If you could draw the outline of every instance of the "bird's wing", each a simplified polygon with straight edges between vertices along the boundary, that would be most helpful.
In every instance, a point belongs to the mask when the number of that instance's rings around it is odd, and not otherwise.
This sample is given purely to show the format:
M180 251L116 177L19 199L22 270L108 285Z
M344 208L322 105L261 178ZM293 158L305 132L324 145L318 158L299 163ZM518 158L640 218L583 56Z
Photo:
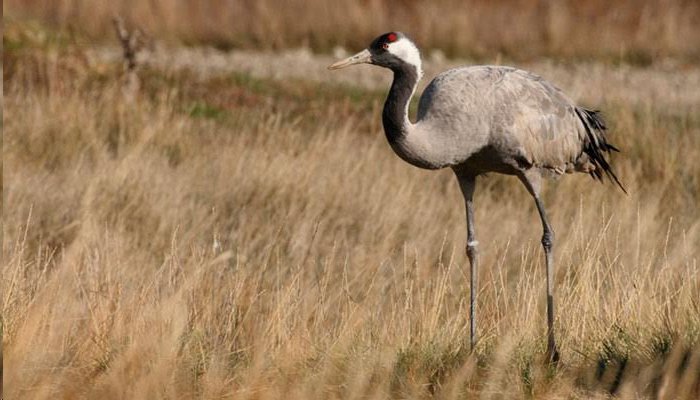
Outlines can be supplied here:
M487 146L491 147L502 161L508 164L526 165L544 168L560 173L575 170L586 170L579 167L587 161L582 154L586 131L576 112L575 104L553 85L535 74L509 67L497 66L471 66L449 70L437 76L425 90L420 100L418 114L419 125L426 131L425 136L433 149L439 149L445 156L446 164L458 164Z
M493 90L494 102L500 110L496 110L491 125L491 143L495 146L502 146L504 151L517 151L533 166L550 169L558 173L570 172L576 169L579 158L582 153L585 134L580 120L575 113L575 104L553 85L536 75L525 71L515 69L508 72Z

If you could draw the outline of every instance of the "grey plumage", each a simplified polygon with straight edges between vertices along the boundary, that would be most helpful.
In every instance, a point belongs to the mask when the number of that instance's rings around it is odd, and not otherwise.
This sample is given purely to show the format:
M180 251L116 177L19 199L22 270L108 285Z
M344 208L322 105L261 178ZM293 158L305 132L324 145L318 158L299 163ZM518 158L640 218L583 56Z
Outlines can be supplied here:
M605 124L599 113L579 107L560 90L537 75L511 67L495 66L474 66L452 69L440 74L432 80L420 98L416 123L408 119L408 106L422 73L420 55L414 44L402 33L392 32L377 37L366 50L330 66L332 70L360 63L368 63L388 68L394 72L394 79L383 110L382 119L387 140L397 155L410 164L427 169L452 168L457 177L464 197L467 217L467 254L471 265L470 282L470 334L472 346L476 343L476 289L478 265L478 248L474 230L473 196L477 175L494 172L518 176L534 199L543 225L542 243L545 254L547 269L548 356L553 362L559 359L553 331L554 316L552 251L554 234L539 195L543 177L583 171L600 181L605 174L625 191L605 155L617 149L607 141Z
M520 170L535 168L544 173L557 175L576 171L590 173L599 178L604 173L615 176L602 154L616 149L606 142L604 125L599 115L579 107L554 86L532 73L509 67L487 66L475 66L449 70L437 76L426 89L420 99L417 121L401 138L398 152L409 162L422 167L437 168L467 165L475 172L496 172L517 175ZM489 154L488 161L482 157L471 158L478 154Z

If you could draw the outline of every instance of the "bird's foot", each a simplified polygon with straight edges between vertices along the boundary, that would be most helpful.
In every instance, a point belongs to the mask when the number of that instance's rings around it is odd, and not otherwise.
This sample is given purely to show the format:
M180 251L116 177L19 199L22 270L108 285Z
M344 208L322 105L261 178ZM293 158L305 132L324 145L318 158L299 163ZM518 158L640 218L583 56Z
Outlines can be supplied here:
M560 359L560 354L556 346L554 345L549 345L547 350L546 359L548 364L555 367L558 366Z

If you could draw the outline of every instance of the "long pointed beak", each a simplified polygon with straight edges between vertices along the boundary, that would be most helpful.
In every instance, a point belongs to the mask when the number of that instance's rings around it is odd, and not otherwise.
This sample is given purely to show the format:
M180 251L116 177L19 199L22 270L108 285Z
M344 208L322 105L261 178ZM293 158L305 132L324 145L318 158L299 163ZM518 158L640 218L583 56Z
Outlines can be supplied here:
M333 70L342 68L357 64L364 63L370 63L371 59L371 53L366 49L354 55L343 60L338 61L329 66L328 65L328 69Z

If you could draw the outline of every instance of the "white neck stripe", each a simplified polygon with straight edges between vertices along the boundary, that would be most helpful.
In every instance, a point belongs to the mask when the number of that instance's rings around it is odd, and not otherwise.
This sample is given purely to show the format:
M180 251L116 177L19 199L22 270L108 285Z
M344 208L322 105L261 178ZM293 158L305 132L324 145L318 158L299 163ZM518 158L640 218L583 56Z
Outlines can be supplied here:
M421 78L423 73L422 68L422 64L418 48L409 40L405 38L402 38L394 42L389 43L387 51L399 58L405 62L416 67L419 80Z

